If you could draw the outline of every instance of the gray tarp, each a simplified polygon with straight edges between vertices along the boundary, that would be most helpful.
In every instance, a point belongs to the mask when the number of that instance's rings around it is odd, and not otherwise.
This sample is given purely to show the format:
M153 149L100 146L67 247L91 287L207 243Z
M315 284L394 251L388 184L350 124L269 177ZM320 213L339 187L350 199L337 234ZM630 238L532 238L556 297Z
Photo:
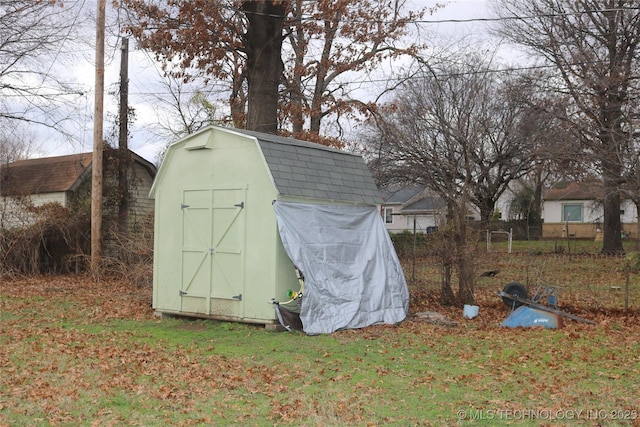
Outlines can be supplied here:
M409 298L407 286L401 266L381 217L376 207L335 205L318 205L278 201L274 204L280 235L286 251L292 261L304 274L305 280L300 316L306 334L331 333L339 329L358 328L380 323L392 324L404 320L408 312Z

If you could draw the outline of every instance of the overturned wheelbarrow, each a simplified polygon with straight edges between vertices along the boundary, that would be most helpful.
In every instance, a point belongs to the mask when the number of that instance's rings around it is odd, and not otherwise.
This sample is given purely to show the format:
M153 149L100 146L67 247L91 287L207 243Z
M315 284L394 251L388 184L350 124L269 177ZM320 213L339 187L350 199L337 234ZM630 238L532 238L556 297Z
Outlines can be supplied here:
M521 284L517 282L511 282L506 285L502 291L498 292L504 303L512 309L508 317L502 322L501 326L512 327L533 327L558 328L562 327L562 319L563 317L589 324L596 324L593 321L579 317L561 310L557 309L558 295L558 291L555 287L547 286L538 286L533 296L529 299L527 289Z

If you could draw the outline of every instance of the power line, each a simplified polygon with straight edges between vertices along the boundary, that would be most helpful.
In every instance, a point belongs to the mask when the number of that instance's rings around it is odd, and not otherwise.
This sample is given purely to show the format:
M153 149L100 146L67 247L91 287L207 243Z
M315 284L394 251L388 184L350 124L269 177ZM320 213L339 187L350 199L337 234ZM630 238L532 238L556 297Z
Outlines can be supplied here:
M557 13L534 15L497 17L493 18L480 18L458 19L425 20L414 21L411 23L420 24L431 24L454 23L492 22L507 21L518 20L520 21L537 19L542 18L548 18L579 15L597 13L614 12L630 10L640 10L640 7L630 7L626 8L618 8L602 9L564 13Z
M520 21L544 18L548 18L568 16L575 16L587 14L611 12L638 11L640 7L619 7L615 8L592 9L590 10L562 13L553 13L534 15L513 16L478 18L456 19L436 19L432 20L426 19L402 21L408 24L435 24L458 23L492 22L509 21L515 20ZM214 7L228 10L232 12L246 15L263 16L277 18L283 18L282 15L253 11L247 11L225 4L219 4ZM372 19L355 19L353 20L342 20L339 22L348 23L374 23L391 24L397 22L397 20L388 20L388 21ZM307 21L313 21L324 22L323 18L300 15L295 18ZM310 3L316 2L318 0L304 0ZM246 2L251 0L242 0Z
M575 16L587 14L613 12L636 11L640 10L640 7L623 7L619 8L614 8L594 9L583 11L560 13L553 13L533 15L495 17L459 19L414 20L402 21L408 24L435 24L458 23L492 22L509 21L521 21L545 18L549 18L571 16ZM222 5L218 7L238 13L281 18L283 16L265 13L241 10L230 6ZM378 23L391 24L398 21L394 20L389 21L370 19L357 19L355 20L340 20L344 23ZM322 18L301 15L297 17L302 20L323 22Z

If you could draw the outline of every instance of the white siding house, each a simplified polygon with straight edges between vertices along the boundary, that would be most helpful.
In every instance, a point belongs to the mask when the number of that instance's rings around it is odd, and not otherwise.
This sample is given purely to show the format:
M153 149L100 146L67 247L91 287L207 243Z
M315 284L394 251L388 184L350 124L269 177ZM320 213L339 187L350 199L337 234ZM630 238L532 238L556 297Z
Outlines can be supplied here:
M381 190L383 197L383 203L381 207L381 211L387 230L395 233L405 231L412 231L423 232L430 232L444 224L446 212L446 204L441 198L426 190L424 186L408 185L404 186L392 186L386 187Z
M602 230L602 225L604 212L602 203L604 192L600 183L571 183L564 186L550 189L545 192L543 204L543 238L559 238L568 237L592 239L598 239ZM624 198L621 202L620 216L624 236L631 236L637 233L638 214L635 204L630 200Z

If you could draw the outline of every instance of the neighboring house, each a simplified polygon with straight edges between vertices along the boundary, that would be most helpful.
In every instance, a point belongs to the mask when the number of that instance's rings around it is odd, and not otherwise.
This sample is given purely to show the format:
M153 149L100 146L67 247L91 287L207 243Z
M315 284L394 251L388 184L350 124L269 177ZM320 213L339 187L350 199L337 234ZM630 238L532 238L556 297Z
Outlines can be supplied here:
M392 232L413 231L415 221L415 230L419 232L428 232L446 223L446 203L442 198L423 186L409 184L407 185L394 185L382 187L383 203L381 210L388 231ZM496 203L495 208L494 219L505 221L513 219L510 214L512 200L515 196L513 191L509 187L500 197ZM474 204L470 204L466 216L469 221L480 221L480 211Z
M383 203L381 207L381 212L387 230L391 232L413 231L422 232L428 232L435 230L445 222L446 212L446 204L443 199L429 191L423 186L408 185L403 186L390 186L382 188Z
M51 203L57 203L67 208L81 191L86 195L90 194L92 153L83 153L70 155L16 161L5 165L0 166L0 228L9 228L29 225L33 218L25 208L32 206L36 207ZM154 203L148 196L156 171L155 166L131 151L133 166L132 200L130 211L130 221L134 222L153 211Z
M573 183L567 185L557 186L546 191L543 196L543 221L542 238L561 238L565 237L592 239L598 239L602 238L603 206L604 190L600 183ZM621 209L620 214L624 236L637 236L637 230L638 216L636 206L631 200L623 199L621 203Z

